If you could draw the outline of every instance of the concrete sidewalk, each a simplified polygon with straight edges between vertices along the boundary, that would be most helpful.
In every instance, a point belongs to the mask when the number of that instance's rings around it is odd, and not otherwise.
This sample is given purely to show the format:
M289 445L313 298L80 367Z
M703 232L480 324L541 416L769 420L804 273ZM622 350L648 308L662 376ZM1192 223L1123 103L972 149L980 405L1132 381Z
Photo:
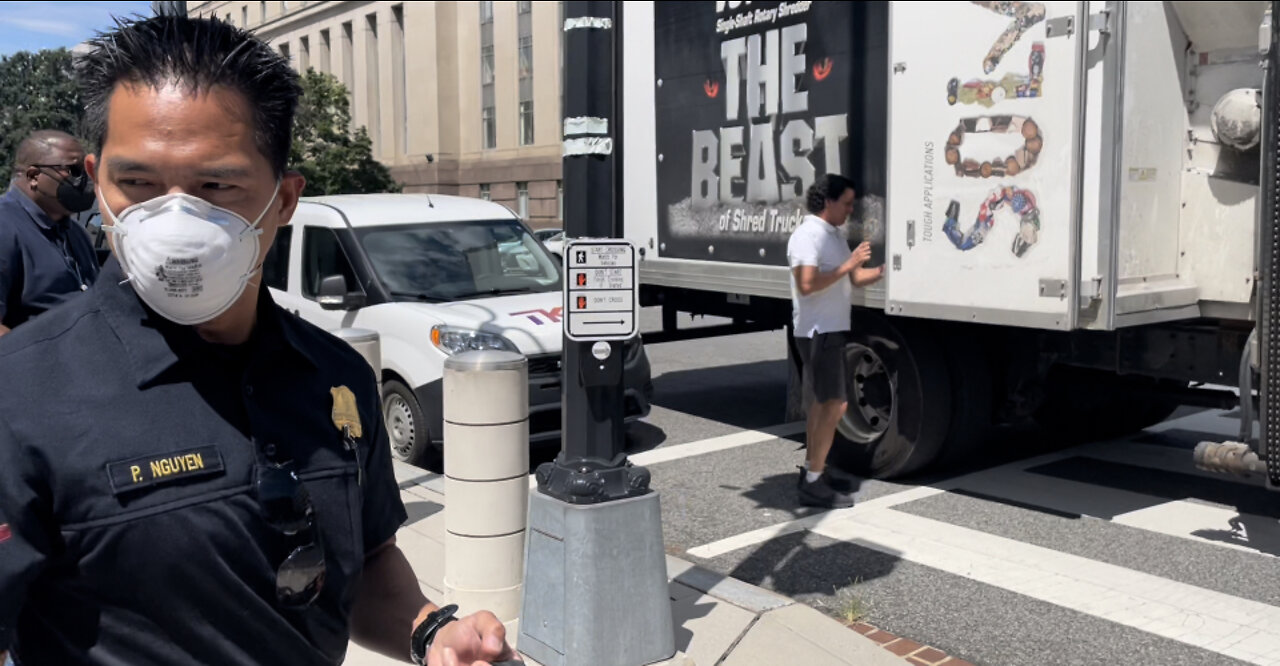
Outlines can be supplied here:
M667 569L675 628L676 658L667 663L673 666L773 666L777 664L805 664L809 666L903 666L907 662L834 619L806 605L749 584L668 556ZM396 474L409 517L396 538L415 570L424 593L438 603L442 598L444 566L444 477L396 462ZM355 666L385 666L399 662L371 653L352 643L346 663ZM509 629L509 639L519 650L517 630Z

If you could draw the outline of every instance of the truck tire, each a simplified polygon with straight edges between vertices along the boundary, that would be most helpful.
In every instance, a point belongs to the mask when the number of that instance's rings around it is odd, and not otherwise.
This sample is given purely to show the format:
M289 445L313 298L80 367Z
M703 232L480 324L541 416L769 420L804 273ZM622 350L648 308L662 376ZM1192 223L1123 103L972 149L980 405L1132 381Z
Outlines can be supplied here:
M1085 441L1126 436L1161 422L1170 416L1180 405L1174 398L1134 394L1134 388L1149 388L1154 380L1140 377L1125 377L1106 372L1068 366L1054 366L1047 377L1044 400L1033 415L1036 423L1044 429L1073 441Z
M849 406L837 430L829 462L863 478L890 479L909 475L930 465L942 450L952 416L952 390L947 363L930 327L908 322L891 324L881 317L867 317L854 323L850 343L846 349L849 380Z
M431 440L421 408L412 390L399 381L392 379L384 382L382 408L392 455L395 460L436 472L442 471L442 452L431 444Z

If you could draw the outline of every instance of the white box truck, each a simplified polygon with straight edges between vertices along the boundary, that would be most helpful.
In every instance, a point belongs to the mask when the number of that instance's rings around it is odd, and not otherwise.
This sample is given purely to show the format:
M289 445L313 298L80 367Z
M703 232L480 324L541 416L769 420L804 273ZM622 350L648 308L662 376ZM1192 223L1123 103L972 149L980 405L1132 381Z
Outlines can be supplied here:
M1160 421L1182 404L1243 409L1240 442L1203 444L1194 455L1206 469L1266 476L1272 488L1280 483L1280 401L1275 343L1280 263L1276 210L1276 49L1269 2L634 2L619 8L616 70L624 209L621 234L641 248L642 303L663 306L665 331L646 342L695 334L674 329L678 312L729 317L742 329L790 326L791 309L785 242L804 214L803 193L817 176L838 171L856 182L859 208L846 228L850 244L873 242L873 265L886 264L885 280L854 295L854 341L848 348L850 402L833 456L869 477L897 477L965 456L992 425L1032 417L1057 430L1095 437L1132 432ZM1260 415L1262 436L1254 438L1253 415Z

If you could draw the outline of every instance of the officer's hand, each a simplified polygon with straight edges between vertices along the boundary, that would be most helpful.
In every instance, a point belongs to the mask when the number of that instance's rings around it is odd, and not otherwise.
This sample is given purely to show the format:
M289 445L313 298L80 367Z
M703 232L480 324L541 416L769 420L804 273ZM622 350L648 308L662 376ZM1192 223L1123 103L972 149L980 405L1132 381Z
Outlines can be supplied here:
M428 655L427 666L488 666L494 661L520 660L516 652L505 640L505 627L491 612L483 611L447 624L437 633Z

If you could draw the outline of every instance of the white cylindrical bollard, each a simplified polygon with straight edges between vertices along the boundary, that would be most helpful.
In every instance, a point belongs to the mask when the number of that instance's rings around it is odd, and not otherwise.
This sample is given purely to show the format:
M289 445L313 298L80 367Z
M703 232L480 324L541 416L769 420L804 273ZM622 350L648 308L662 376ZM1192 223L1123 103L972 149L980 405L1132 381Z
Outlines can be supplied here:
M444 591L447 602L458 604L462 615L487 609L506 624L518 618L521 607L529 481L528 366L524 355L487 349L459 354L446 359L443 383L445 510L446 525Z
M378 332L369 329L351 328L344 328L331 332L337 337L347 342L370 364L378 381L379 393L381 392L381 375L382 371L381 362L380 337Z

